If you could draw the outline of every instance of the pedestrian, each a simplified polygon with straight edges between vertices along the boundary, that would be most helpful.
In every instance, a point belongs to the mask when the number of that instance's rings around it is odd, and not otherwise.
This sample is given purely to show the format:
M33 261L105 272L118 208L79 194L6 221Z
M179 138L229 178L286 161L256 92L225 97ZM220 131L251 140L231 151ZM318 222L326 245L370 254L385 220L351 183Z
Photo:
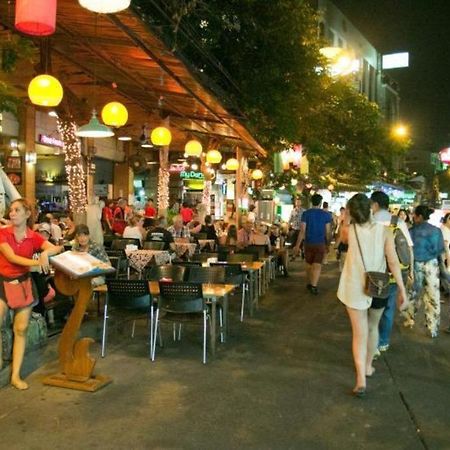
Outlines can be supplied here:
M413 270L413 243L406 223L397 216L393 216L389 211L389 198L387 194L381 191L374 191L370 197L373 219L377 222L392 228L395 237L397 233L402 233L405 238L407 245L407 251L409 255L409 264L404 265L400 262L401 269L404 283L409 279L412 283L414 277ZM383 352L388 350L390 345L390 339L393 327L396 307L397 287L395 280L391 277L389 289L389 295L386 307L384 309L379 326L379 336L378 351Z
M366 390L366 377L372 376L375 370L373 366L373 358L378 346L378 326L383 310L387 303L387 299L372 298L365 293L366 271L386 272L386 260L398 287L397 302L399 306L406 302L406 293L397 256L395 251L393 235L389 228L380 223L374 222L371 218L370 200L363 194L357 194L349 200L347 207L353 224L349 227L348 241L349 247L343 270L340 277L337 295L340 301L345 305L350 319L352 330L352 350L356 373L356 383L352 393L359 397L365 396Z
M38 233L33 231L33 215L30 203L24 199L17 199L11 203L9 214L11 222L10 226L0 229L0 328L9 309L13 309L14 315L13 327L14 337L11 378L11 385L20 390L28 389L28 385L20 376L26 344L26 333L32 309L37 303L37 296L33 290L29 268L38 265L44 273L48 273L50 267L48 257L61 252L61 247L56 247ZM36 251L41 251L39 259L31 259ZM0 367L2 360L1 341L0 343Z
M304 249L306 265L307 284L307 288L313 295L318 295L318 283L320 276L322 263L326 253L327 246L331 240L331 216L329 212L324 211L320 208L322 201L322 196L319 194L314 194L311 199L312 208L309 209L302 214L301 227L294 250L294 254L298 255L300 248L300 244L304 239Z
M410 303L404 313L406 319L404 325L412 328L415 323L415 318L420 300L424 302L426 325L432 339L438 336L440 320L440 297L439 264L438 258L444 253L444 240L441 230L427 222L430 216L434 211L425 205L420 205L416 207L413 217L414 224L410 231L411 237L414 244L414 283L411 292Z
M301 221L303 213L306 210L302 206L302 202L300 198L296 197L294 201L294 207L291 212L289 220L290 236L290 241L292 246L296 246L295 245L297 241L301 226ZM296 255L292 254L291 261L295 260L295 256Z

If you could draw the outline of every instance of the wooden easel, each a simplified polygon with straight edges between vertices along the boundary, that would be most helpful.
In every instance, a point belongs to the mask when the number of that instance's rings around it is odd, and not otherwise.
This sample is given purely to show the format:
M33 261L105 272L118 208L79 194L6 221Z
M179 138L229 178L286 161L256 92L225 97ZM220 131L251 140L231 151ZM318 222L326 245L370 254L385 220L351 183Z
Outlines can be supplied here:
M77 340L77 336L89 301L90 301L92 293L91 278L73 279L58 270L55 273L55 283L57 288L62 294L75 297L75 305L63 330L58 346L60 369L60 373L48 376L43 381L44 384L78 390L94 392L108 384L113 380L110 377L92 374L97 360L89 355L89 345L95 341L91 338L85 337Z

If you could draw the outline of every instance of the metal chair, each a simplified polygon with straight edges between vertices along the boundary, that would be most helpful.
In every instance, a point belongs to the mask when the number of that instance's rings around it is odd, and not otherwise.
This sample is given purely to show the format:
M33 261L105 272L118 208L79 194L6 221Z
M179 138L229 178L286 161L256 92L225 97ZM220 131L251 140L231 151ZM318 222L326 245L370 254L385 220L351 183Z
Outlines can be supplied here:
M206 240L207 238L207 234L205 233L193 233L192 236L195 241L202 240Z
M230 263L246 263L253 262L257 260L257 255L255 254L236 253L234 254L229 254L227 257L227 262Z
M247 254L251 254L256 255L257 259L261 259L266 257L268 254L268 249L266 245L250 245L241 250L242 253Z
M174 282L181 282L185 280L186 267L179 265L163 265L159 266L152 266L148 268L144 271L144 279L151 281L159 281L163 278L170 279Z
M212 263L210 267L223 267L225 274L225 284L231 284L240 287L242 291L241 298L241 304L240 321L243 322L245 303L246 298L249 294L249 282L248 278L242 268L241 264L219 263Z
M128 278L128 260L124 250L117 250L105 249L106 252L113 266L116 270L116 278Z
M136 245L139 250L141 248L141 244L139 239L129 238L116 238L118 239L114 239L111 243L111 250L125 250L128 244L129 245Z
M109 318L109 312L110 308L140 315L145 314L149 317L150 327L149 333L150 337L150 348L149 357L151 358L152 354L153 338L153 300L149 288L149 283L145 280L132 280L106 279L107 292L104 311L101 352L101 356L104 357L106 352L107 326L107 321ZM135 327L135 320L133 320L132 337L134 337Z
M164 250L166 246L166 243L163 241L145 241L143 244L143 249L154 250Z
M203 297L202 285L195 283L176 283L160 282L159 285L160 292L158 302L158 306L156 311L153 344L152 361L155 357L156 345L156 338L158 333L158 329L161 321L169 321L173 323L173 331L174 341L177 340L176 324L179 324L178 335L178 340L181 340L181 323L197 320L201 317L203 321L203 363L206 364L207 339L207 321L209 317L208 308ZM162 347L162 338L160 333L160 344ZM166 313L162 316L161 317L161 313Z
M208 253L204 252L206 253L201 253L195 254L191 257L191 261L196 261L205 262L210 258L218 258L218 253Z
M225 284L225 268L223 267L213 266L215 267L190 267L187 279L189 282L198 283Z

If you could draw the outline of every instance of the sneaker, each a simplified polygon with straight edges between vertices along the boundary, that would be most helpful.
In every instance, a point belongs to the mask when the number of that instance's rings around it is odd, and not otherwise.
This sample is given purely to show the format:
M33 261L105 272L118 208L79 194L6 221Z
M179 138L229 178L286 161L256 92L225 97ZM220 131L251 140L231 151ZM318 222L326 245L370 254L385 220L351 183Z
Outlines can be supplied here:
M413 328L413 327L415 323L413 319L406 319L403 324L403 326L409 328L407 327L412 328Z
M307 284L306 286L307 290L311 291L312 285L311 284Z
M386 352L389 348L389 344L384 344L386 345L379 345L378 348L379 352Z
M380 351L377 349L374 354L373 359L373 360L377 360L381 355Z
M316 286L312 286L311 284L310 291L313 295L318 295L319 293L318 288Z

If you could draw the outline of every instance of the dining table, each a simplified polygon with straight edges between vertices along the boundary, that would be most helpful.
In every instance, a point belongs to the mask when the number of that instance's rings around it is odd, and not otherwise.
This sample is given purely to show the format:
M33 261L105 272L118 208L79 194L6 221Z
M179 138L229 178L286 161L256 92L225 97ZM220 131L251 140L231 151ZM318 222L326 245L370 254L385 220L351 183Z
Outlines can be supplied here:
M211 252L214 252L216 245L216 241L213 239L198 239L198 243L201 251L202 250L208 246Z
M174 244L175 248L175 252L178 257L180 257L186 254L187 253L189 257L189 258L193 256L194 255L197 248L197 244L195 243L183 242L175 242Z
M216 352L217 322L216 318L217 314L217 304L220 303L223 314L223 324L221 332L221 341L226 342L228 331L228 296L237 286L229 284L223 284L203 283L202 286L203 297L210 301L211 307L210 343L210 347L211 355L214 356ZM150 294L151 293L153 297L158 297L160 292L159 289L159 281L149 281ZM152 339L156 339L155 335Z
M156 265L161 265L166 264L171 262L171 257L169 252L165 250L159 250L144 249L140 250L133 250L131 251L125 250L128 260L128 265L139 273L139 277L141 278L144 269L151 260L153 259Z
M250 299L249 306L249 313L252 317L254 312L254 307L258 308L259 304L259 295L262 294L262 271L265 265L265 263L261 261L254 261L252 262L242 262L241 265L243 272L249 274L249 295Z

